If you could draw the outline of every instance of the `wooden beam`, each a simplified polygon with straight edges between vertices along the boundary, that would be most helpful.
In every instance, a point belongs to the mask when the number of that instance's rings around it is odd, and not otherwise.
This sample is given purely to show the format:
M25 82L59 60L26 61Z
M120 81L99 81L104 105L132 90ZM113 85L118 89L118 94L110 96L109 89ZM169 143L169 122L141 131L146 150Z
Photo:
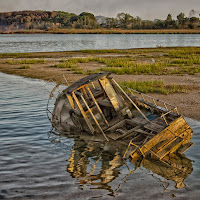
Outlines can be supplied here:
M82 107L82 106L76 96L74 92L72 92L72 95L80 111L88 126L90 131L91 131L92 135L95 131L88 118L85 112Z
M138 107L126 93L125 91L124 93L124 91L113 78L112 80L118 87L127 98L134 106L146 120L148 122L150 122L147 118Z
M83 96L81 94L81 97L83 101L91 115L96 124L103 135L108 142L109 140L106 136L104 132L100 126L97 120L89 107Z
M91 91L88 85L86 83L86 87L91 97L98 109L106 124L109 126L109 124L104 115L96 100Z

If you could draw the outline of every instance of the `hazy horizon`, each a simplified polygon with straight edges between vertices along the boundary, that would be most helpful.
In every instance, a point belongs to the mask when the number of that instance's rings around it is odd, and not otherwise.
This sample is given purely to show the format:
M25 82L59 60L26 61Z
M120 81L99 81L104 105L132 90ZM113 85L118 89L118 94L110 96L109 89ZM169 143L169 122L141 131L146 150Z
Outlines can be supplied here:
M82 12L91 12L96 16L100 15L108 17L116 17L117 14L121 12L129 13L131 15L135 17L138 16L144 19L148 19L152 20L157 18L158 19L166 19L167 15L171 14L174 20L176 16L182 12L187 16L190 16L190 12L193 8L196 12L192 14L194 15L199 16L200 0L170 0L166 1L162 0L140 0L139 2L136 0L101 0L100 2L97 0L75 0L77 1L69 0L33 0L35 1L29 0L0 0L0 12L16 11L31 10L43 10L50 11L57 10L73 13L79 14Z

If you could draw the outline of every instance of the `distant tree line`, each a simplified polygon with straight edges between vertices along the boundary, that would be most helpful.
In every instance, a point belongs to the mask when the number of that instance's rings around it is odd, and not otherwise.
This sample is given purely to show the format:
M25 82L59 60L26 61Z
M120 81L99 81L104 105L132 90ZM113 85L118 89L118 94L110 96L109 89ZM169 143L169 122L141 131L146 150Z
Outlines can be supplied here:
M55 11L51 12L47 11L22 11L20 12L8 12L0 13L0 25L1 29L7 29L5 28L14 29L36 29L45 30L60 28L70 28L85 29L89 29L98 28L99 26L95 17L92 13L83 12L79 15L77 15L73 13L64 12L60 11Z
M200 19L197 17L185 17L185 13L181 13L178 15L176 20L173 20L171 14L168 14L166 20L154 19L156 20L143 20L139 17L134 17L129 14L125 13L119 13L116 18L106 18L102 24L100 24L100 26L108 28L113 28L132 29L199 29L200 27Z
M169 13L165 20L156 19L154 20L143 20L139 17L134 17L129 14L125 13L119 13L116 18L96 17L91 13L83 12L79 15L72 13L65 12L61 11L52 11L54 12L46 11L22 11L18 12L8 12L0 13L0 29L3 30L9 29L13 30L18 29L37 29L44 30L65 29L73 28L78 29L92 29L105 28L136 29L200 29L200 18L192 16L186 18L184 13L180 13L175 20L171 18L173 17Z

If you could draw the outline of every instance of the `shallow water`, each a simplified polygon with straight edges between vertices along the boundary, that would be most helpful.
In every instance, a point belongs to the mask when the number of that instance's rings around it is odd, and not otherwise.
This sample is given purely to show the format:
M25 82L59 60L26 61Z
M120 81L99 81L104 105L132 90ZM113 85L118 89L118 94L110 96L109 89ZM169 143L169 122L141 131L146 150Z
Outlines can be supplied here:
M177 159L176 164L181 163L186 171L182 173L179 171L169 169L168 174L161 174L162 168L158 171L154 163L147 163L142 166L131 175L128 171L135 168L131 162L123 163L122 159L121 150L123 146L119 144L112 145L95 142L86 142L77 138L60 136L50 133L51 126L46 116L46 105L49 91L54 85L40 80L36 80L0 73L0 128L1 132L0 145L0 200L5 198L12 199L90 199L96 198L103 199L137 199L169 199L176 196L176 199L199 199L200 191L200 156L199 152L200 142L200 122L195 121L187 118L187 121L194 131L194 135L191 141L196 143L193 147L186 151L184 159ZM172 172L177 177L184 177L177 180L183 182L187 185L181 189L176 189L176 181L168 175Z
M65 51L69 51L89 49L118 49L141 48L150 48L158 46L171 47L180 46L200 46L199 34L129 34L94 34L76 34L72 35L68 34L16 34L12 35L0 35L0 53L4 53L35 52L44 52Z

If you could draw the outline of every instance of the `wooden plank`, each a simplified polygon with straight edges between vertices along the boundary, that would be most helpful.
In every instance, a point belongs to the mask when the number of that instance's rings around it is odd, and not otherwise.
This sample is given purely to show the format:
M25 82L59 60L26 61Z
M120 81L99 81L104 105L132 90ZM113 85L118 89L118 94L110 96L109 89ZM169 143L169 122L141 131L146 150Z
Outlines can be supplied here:
M142 147L141 148L142 152L146 153L157 144L162 141L167 140L168 140L175 137L175 134L177 137L180 133L180 130L184 132L185 130L183 129L186 127L188 126L188 125L184 119L182 118L184 117L179 117L178 119L174 121L166 128L151 139ZM136 154L135 156L137 156Z
M184 140L182 139L178 137L179 138L177 138L166 146L162 150L155 154L161 159L166 155L171 152L174 152L177 148L181 146L181 142Z
M139 125L135 127L128 131L124 134L118 137L118 139L121 139L125 137L142 126Z
M195 144L191 142L189 142L185 144L179 149L178 148L178 153L182 154L187 150Z
M109 126L109 124L104 115L96 100L91 91L88 85L86 85L86 87L91 97L98 109L106 124Z
M124 120L123 120L119 122L114 125L106 130L108 132L109 131L113 131L119 127L121 127L125 125L126 121Z
M138 111L147 121L148 123L149 121L147 118L138 107L126 93L125 91L124 93L124 91L113 78L112 80L117 86L126 97Z
M133 122L133 123L143 125L147 123L146 120L140 117L135 117L130 120Z
M158 124L157 123L157 122L153 120L154 121L152 121L149 123L145 125L144 124L144 128L151 130L158 133L162 131L165 127L164 123L162 126Z
M95 131L88 118L85 112L82 107L82 106L76 96L74 92L72 92L72 95L80 111L88 126L90 131L91 131L92 135Z
M123 138L123 139L130 138L133 140L138 136L141 136L139 135L138 134L138 133L134 131L133 132Z
M149 133L143 130L138 129L140 130L135 130L135 132L142 134L148 135L151 136L155 136L155 134Z
M110 101L116 111L119 111L120 107L123 107L122 100L121 102L119 98L118 97L118 96L112 86L109 81L106 77L101 78L103 79L99 79L100 84L101 82L101 86L102 86Z
M72 109L76 109L75 108L74 102L71 95L66 95L68 99L70 105Z
M99 124L97 120L93 114L87 103L82 95L81 96L81 97L83 101L91 115L96 124L100 131L103 135L108 142L109 140L106 136L104 132Z

